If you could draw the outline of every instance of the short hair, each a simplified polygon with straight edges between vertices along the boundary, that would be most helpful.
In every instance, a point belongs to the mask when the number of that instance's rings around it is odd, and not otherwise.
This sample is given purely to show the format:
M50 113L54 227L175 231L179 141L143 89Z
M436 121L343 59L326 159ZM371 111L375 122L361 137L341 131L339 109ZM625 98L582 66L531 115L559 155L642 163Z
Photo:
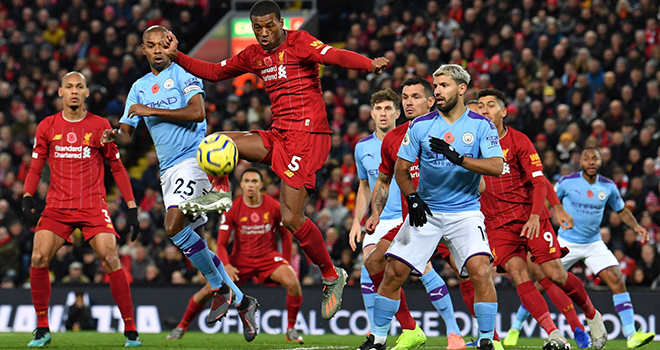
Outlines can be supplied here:
M142 39L143 44L145 42L145 38L148 33L156 31L161 31L167 33L169 30L165 27L161 25L153 25L149 27L143 32Z
M262 175L259 170L253 167L245 169L241 175L241 181L242 183L245 174L248 173L254 173L258 174L260 181L263 182L263 178Z
M422 77L411 77L413 78L409 78L404 81L401 87L402 89L406 86L421 85L424 87L424 92L427 97L433 97L434 95L434 90L430 82L426 79Z
M63 76L61 80L61 86L63 86L64 82L64 81L67 77L72 75L74 74L78 74L82 79L84 85L87 86L87 80L86 78L81 72L77 71L70 71Z
M482 97L490 96L494 96L500 107L504 107L506 104L506 98L504 94L504 93L497 89L491 88L486 88L488 89L483 89L478 92L478 100Z
M597 147L587 147L582 150L581 155L585 153L585 152L589 150L593 150L597 153L599 157L602 157L600 151Z
M382 90L375 92L371 97L371 105L372 107L381 102L388 101L392 102L395 110L399 110L399 99L396 93L389 87Z
M260 0L253 5L250 11L250 16L265 16L269 14L274 13L277 20L281 20L281 12L280 8L277 3L271 0Z
M472 104L478 104L478 100L471 100L467 102L466 105L467 106L471 105Z
M464 84L469 85L471 79L469 73L461 66L457 64L442 64L433 74L434 77L445 75L449 75L456 84Z

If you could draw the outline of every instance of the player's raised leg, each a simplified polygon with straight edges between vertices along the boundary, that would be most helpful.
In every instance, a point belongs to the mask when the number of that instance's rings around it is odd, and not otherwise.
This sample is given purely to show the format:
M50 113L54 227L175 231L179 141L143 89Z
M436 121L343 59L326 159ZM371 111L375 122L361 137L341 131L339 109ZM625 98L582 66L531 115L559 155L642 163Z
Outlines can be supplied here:
M190 298L186 309L182 318L177 326L171 332L167 337L168 340L178 339L182 339L189 325L203 310L206 303L211 297L213 293L209 283L206 283L204 287L203 287Z
M298 279L295 272L291 266L287 264L281 264L269 277L272 281L277 283L287 290L286 305L288 317L286 336L286 341L294 341L303 344L303 337L296 331L295 326L302 302L302 290Z
M111 292L112 296L120 311L124 324L124 334L126 338L125 347L138 347L142 345L138 335L135 323L134 312L129 283L125 272L120 263L116 248L116 237L114 233L99 233L89 240L89 244L96 252L100 258L102 266L108 275Z
M51 291L51 285L49 273L49 265L50 261L55 254L65 242L63 238L48 230L38 230L35 234L31 259L30 280L31 292L33 304L37 315L37 328L35 336L33 340L29 342L28 347L42 347L51 343L51 336L49 328L48 311L49 302Z

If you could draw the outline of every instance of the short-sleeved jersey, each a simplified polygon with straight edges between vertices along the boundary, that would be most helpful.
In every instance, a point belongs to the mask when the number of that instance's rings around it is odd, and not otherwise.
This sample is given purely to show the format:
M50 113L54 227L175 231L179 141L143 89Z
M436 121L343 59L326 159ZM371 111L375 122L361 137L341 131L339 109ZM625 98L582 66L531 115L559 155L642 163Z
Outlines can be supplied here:
M106 144L101 146L100 142L103 131L112 127L106 119L87 111L84 118L78 121L68 121L60 112L44 119L37 127L32 157L42 159L47 158L51 174L50 182L46 202L46 208L68 209L89 208L100 208L106 197L106 190L104 186L104 159L120 158L117 146L113 143Z
M497 228L515 220L527 220L531 213L533 200L531 179L535 177L543 177L543 167L539 156L532 143L526 135L514 129L509 127L505 136L499 139L504 157L504 165L501 177L485 176L486 189L480 200L487 228ZM549 212L543 207L540 219L549 219Z
M482 158L503 157L496 128L490 120L478 114L466 109L465 113L452 124L444 120L439 111L435 111L420 117L411 122L397 156L412 163L419 157L420 180L417 191L422 199L427 203L431 211L444 212L460 212L480 209L479 196L479 187L480 175L452 163L441 154L433 152L430 148L430 138L435 137L443 139L451 145L459 154L475 158Z
M199 144L206 135L206 121L198 122L177 122L153 116L135 116L128 118L129 107L134 104L142 104L148 107L163 109L179 109L187 106L190 99L200 93L204 96L202 81L187 72L173 61L170 66L156 75L150 73L137 80L131 88L127 97L124 113L120 122L136 127L143 118L153 140L160 165L161 174L167 169L185 159L196 157L196 151Z
M381 149L383 142L376 137L374 133L359 141L356 146L355 151L355 158L357 169L359 179L368 179L369 185L372 190L378 178L379 166L381 162ZM391 182L389 189L389 194L387 202L379 219L386 220L401 218L401 203L399 199L400 195L400 191L398 186L395 182Z
M574 243L591 243L596 242L602 239L600 233L600 224L603 218L606 204L610 206L613 210L618 212L624 209L625 205L616 185L613 181L598 174L596 182L592 185L586 180L581 172L572 175L561 178L558 182L556 192L566 212L572 216L574 221L574 228L567 230L560 228L559 232L559 236L569 242Z
M277 250L277 242L276 233L281 224L280 203L273 198L267 195L263 195L263 199L260 205L253 207L246 204L242 196L234 200L232 208L224 214L220 226L219 235L225 234L228 236L233 229L234 234L233 247L231 256L238 256L242 259L258 259L268 255Z
M385 174L393 177L396 162L398 158L397 154L401 145L403 139L407 132L410 122L406 122L387 133L382 142L383 144L381 148L381 162L379 166L379 171ZM419 164L417 159L411 166L410 173L414 188L418 188L419 178ZM407 199L401 194L401 199L402 217L407 217L408 213ZM394 178L392 180L390 191L392 191L392 186L396 186L397 190L401 192Z
M249 72L257 74L265 83L272 105L273 123L270 127L287 130L294 130L318 133L331 133L322 96L319 74L319 63L324 63L324 55L330 50L337 50L331 46L323 43L305 31L291 31L287 30L285 42L277 48L266 51L258 44L252 44L235 56L221 62L223 71L218 80L225 79Z

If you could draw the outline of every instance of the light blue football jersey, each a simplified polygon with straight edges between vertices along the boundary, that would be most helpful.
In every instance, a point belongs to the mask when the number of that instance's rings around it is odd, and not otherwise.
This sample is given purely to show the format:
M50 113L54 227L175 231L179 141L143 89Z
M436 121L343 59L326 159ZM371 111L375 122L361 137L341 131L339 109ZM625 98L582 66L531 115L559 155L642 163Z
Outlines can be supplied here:
M444 120L439 111L434 111L411 122L398 153L398 157L411 162L419 158L419 166L420 178L417 190L420 196L428 205L431 211L442 212L460 212L476 210L480 210L479 193L479 184L481 175L470 171L447 160L444 155L433 152L430 148L430 138L435 137L443 139L451 145L462 155L474 158L482 158L503 157L496 127L490 120L476 113L467 110L453 125Z
M131 105L136 104L142 104L152 108L169 109L177 109L185 107L193 96L201 93L204 98L203 84L201 80L187 72L177 64L172 62L169 67L163 70L157 75L150 73L137 80L132 86L128 95L123 116L119 122L136 127L143 118L154 142L160 165L161 174L167 169L183 160L196 157L196 151L199 144L206 135L206 121L198 122L177 122L153 116L138 116L128 117L128 112Z
M359 179L367 179L372 192L378 177L379 171L379 167L381 160L381 152L382 140L378 140L375 133L366 137L358 142L355 149L355 158L357 169ZM395 181L392 181L389 188L389 194L387 202L379 219L385 220L400 219L402 216L401 199L400 190Z
M574 223L574 228L567 230L559 228L559 236L569 242L574 243L591 243L596 242L602 239L600 233L600 225L602 221L606 205L607 204L614 210L618 212L624 209L625 204L615 183L611 180L599 175L597 177L597 181L592 185L584 178L582 172L561 178L559 181L556 190L558 197L567 213L573 217Z

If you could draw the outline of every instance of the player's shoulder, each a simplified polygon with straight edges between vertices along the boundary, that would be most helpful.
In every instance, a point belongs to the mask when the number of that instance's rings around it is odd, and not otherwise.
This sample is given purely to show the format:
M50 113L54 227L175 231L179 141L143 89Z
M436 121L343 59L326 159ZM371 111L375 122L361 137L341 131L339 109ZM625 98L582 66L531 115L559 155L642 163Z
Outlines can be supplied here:
M97 125L100 125L105 128L106 127L110 128L110 124L107 119L103 117L88 111L87 110L87 114L86 119L89 118L88 120L93 123Z
M356 145L356 151L359 146L360 148L368 146L368 144L374 141L374 139L376 139L375 135L373 133L360 140L358 142Z
M580 178L581 174L582 173L578 172L567 176L564 176L559 179L558 184L567 183L578 180Z
M616 186L616 183L612 180L602 175L598 175L597 183L607 186Z
M422 116L418 117L409 123L409 128L411 129L417 125L426 124L431 122L437 117L440 115L440 112L436 110Z
M402 138L405 134L409 127L409 122L407 122L403 124L398 126L394 129L388 132L383 139L383 145L387 145L391 143L400 143Z
M53 114L46 117L39 123L39 126L45 127L49 125L51 125L59 119L57 118L61 119L61 112L60 112Z
M490 128L491 129L495 130L496 126L493 124L491 120L477 113L470 110L468 110L467 116L467 120L470 122L478 124L486 123Z
M286 32L288 39L289 45L294 45L298 42L303 42L305 43L314 41L318 40L313 36L306 31L304 30L287 30Z

